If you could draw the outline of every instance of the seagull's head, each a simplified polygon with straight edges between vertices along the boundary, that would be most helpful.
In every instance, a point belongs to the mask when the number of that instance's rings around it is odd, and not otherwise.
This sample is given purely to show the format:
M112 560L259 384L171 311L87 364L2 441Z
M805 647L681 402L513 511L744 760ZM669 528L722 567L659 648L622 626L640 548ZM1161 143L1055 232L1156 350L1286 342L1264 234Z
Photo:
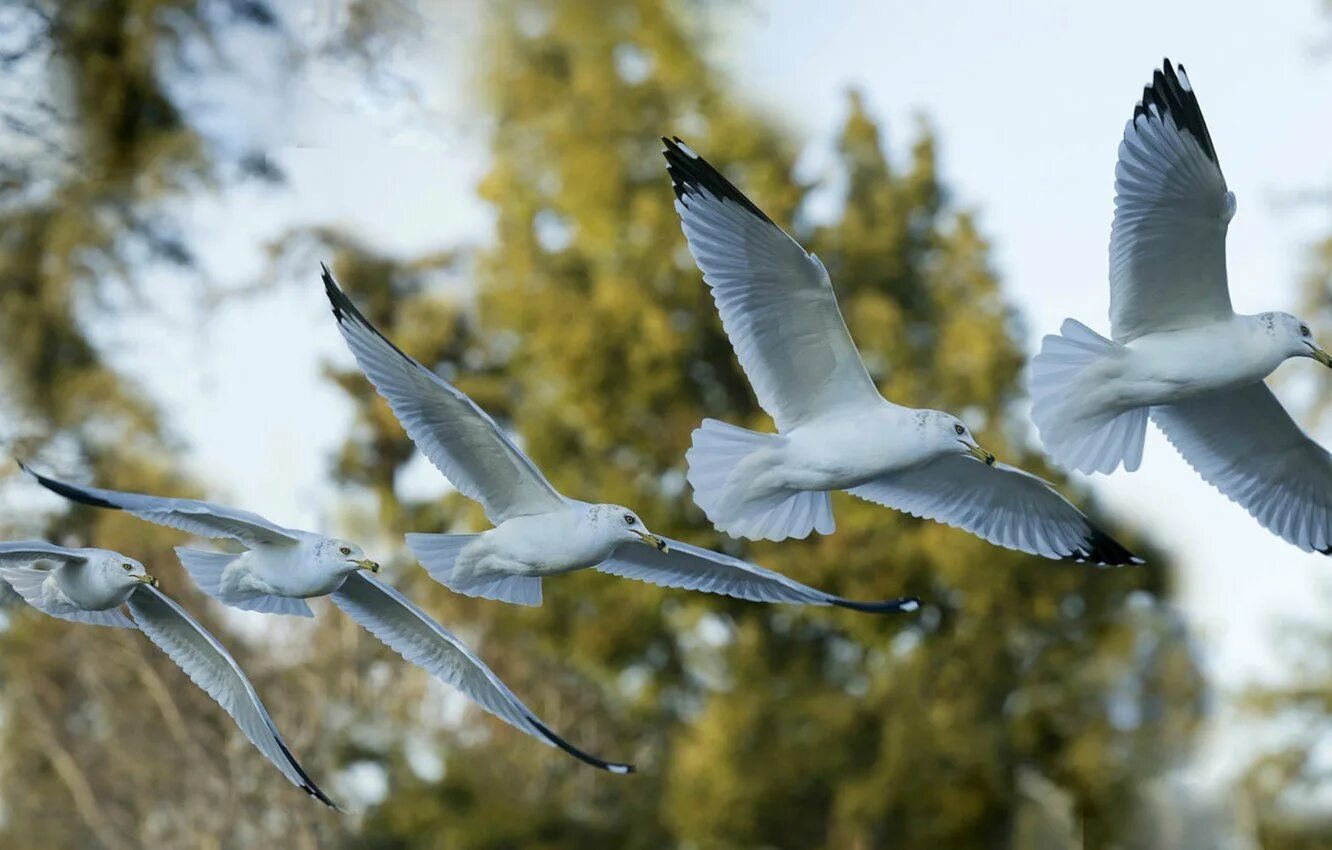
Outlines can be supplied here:
M965 424L955 416L937 411L930 411L927 424L928 436L933 444L937 446L941 454L964 454L990 466L994 465L996 459L994 455L981 447Z
M668 546L665 540L650 532L635 512L622 506L611 504L592 505L589 514L589 519L599 535L603 535L617 545L626 542L632 542L645 544L663 552L668 551Z
M148 574L143 564L136 560L112 551L102 551L94 562L100 579L112 590L127 593L142 584L148 584L154 587L158 586L157 580Z
M1325 366L1332 367L1332 356L1315 342L1311 329L1308 323L1292 315L1285 313L1261 314L1260 319L1267 319L1266 325L1281 343L1288 357L1307 357L1315 360Z
M349 541L329 538L321 541L316 548L315 557L317 564L333 575L341 574L346 575L360 569L378 572L381 567L378 563L367 558L360 546Z

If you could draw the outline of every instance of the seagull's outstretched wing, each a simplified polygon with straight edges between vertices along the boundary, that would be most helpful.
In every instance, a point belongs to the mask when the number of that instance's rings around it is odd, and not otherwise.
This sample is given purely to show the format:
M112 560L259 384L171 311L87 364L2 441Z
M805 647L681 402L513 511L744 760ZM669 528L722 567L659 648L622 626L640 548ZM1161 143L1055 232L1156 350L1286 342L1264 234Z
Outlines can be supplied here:
M761 405L783 432L839 407L883 403L865 368L841 314L826 270L817 257L808 253L705 160L679 140L664 140L667 165L677 199L675 204L691 252L713 294L724 328Z
M232 717L245 735L288 780L330 807L337 807L314 783L292 755L250 682L234 659L220 643L174 601L154 587L146 586L134 590L127 603L140 629L186 673L192 681L207 693Z
M1001 462L991 467L965 455L945 457L909 470L884 476L848 491L857 497L920 517L960 528L996 545L1049 558L1110 565L1141 563L1130 551L1092 524L1090 520L1041 478Z
M69 484L39 474L21 464L22 468L48 489L73 501L103 508L123 510L141 519L207 538L232 538L252 547L257 543L290 544L299 541L300 533L279 526L254 513L195 500L158 497Z
M1205 396L1191 401L1151 408L1151 417L1190 466L1228 498L1240 505L1268 530L1304 550L1332 554L1332 455L1304 433L1263 383Z
M869 613L911 612L919 607L919 598L912 597L876 602L860 602L846 599L806 586L778 573L729 556L669 539L667 551L632 543L618 547L607 560L596 567L598 571L672 588L680 588L724 595L755 602L826 606L831 605Z
M1123 343L1147 333L1187 327L1232 316L1226 273L1225 241L1228 224L1236 209L1235 196L1228 191L1199 104L1181 65L1177 72L1167 59L1162 70L1156 71L1123 135L1115 175L1115 210L1110 243L1111 323L1114 340Z
M563 499L534 464L471 399L400 350L375 329L336 284L326 266L322 278L340 330L363 372L386 400L411 440L462 494L482 504L489 519L496 524L516 516L544 513L564 507Z
M0 585L5 585L4 603L12 603L14 594L33 607L51 616L75 622L121 628L133 628L134 624L118 609L97 611L81 608L66 596L55 580L55 571L34 567L37 563L45 561L55 564L56 570L77 572L87 566L88 558L85 552L58 546L41 541L0 542Z
M398 591L372 577L358 573L350 575L339 589L329 596L336 605L406 660L460 690L484 709L529 735L561 749L583 762L610 772L621 774L633 772L633 765L608 762L577 749L545 726L500 680L486 665L454 636Z

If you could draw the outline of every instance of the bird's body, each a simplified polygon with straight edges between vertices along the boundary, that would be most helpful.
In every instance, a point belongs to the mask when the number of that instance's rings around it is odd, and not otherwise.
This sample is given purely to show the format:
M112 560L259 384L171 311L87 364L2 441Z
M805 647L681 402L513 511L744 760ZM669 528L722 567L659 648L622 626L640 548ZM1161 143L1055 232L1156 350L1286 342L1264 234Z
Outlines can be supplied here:
M315 551L323 537L303 534L292 544L258 543L232 560L220 574L215 596L222 601L246 599L258 595L297 599L307 599L325 596L341 588L349 572L329 569L317 560Z
M730 479L733 487L757 494L785 491L824 491L849 490L881 477L911 470L933 461L946 453L928 433L929 420L940 413L883 402L849 410L834 410L781 433L766 446L752 452L736 465Z
M105 575L99 571L81 568L69 563L62 563L49 572L41 586L42 603L51 608L71 606L87 611L109 611L120 607L138 587L138 583L124 583L108 581ZM83 549L74 551L85 557L106 550L94 550Z
M288 780L331 808L335 804L318 788L296 760L242 669L224 647L181 607L158 589L156 581L147 574L142 564L116 552L95 548L70 549L35 540L0 544L0 578L33 607L55 617L78 622L140 630L231 716L246 737ZM133 621L119 610L123 604L135 615ZM55 564L51 569L38 568L41 563Z
M1033 419L1047 450L1060 465L1086 473L1137 470L1142 460L1146 427L1150 418L1196 471L1273 532L1305 550L1332 552L1332 456L1304 434L1262 382L1285 360L1302 356L1332 367L1332 358L1314 343L1309 325L1284 312L1237 315L1231 307L1224 241L1237 207L1234 194L1228 190L1195 93L1184 71L1168 62L1155 75L1125 128L1115 172L1116 209L1110 239L1110 339L1069 318L1057 335L1046 336L1029 372Z
M914 597L861 604L806 586L754 564L651 534L635 512L619 505L590 503L560 495L536 466L472 400L389 342L357 309L324 268L325 289L342 334L364 372L386 400L413 441L462 494L481 503L495 527L476 534L407 534L408 545L433 578L458 593L526 605L541 605L543 577L588 568L663 585L728 595L753 601L836 606L878 613L916 609L918 602Z
M835 531L830 493L840 489L881 505L961 528L998 545L1053 558L1111 564L1136 562L1134 555L1095 527L1080 511L1037 477L994 460L959 419L945 412L901 406L884 398L867 372L843 319L826 268L713 167L680 140L664 140L664 154L676 194L676 208L690 250L712 293L723 327L760 404L776 423L777 434L766 434L708 419L696 430L686 458L695 501L716 528L733 536L776 541Z
M304 600L327 596L336 606L402 657L465 694L482 708L520 730L593 766L615 773L631 773L632 765L604 761L573 746L545 726L472 651L401 593L366 574L380 569L355 543L306 531L282 527L257 514L195 500L164 498L69 484L28 471L45 487L75 501L104 508L126 510L139 518L211 538L229 538L247 547L240 553L211 552L183 547L175 549L183 565L205 593L232 607L264 613L314 616ZM510 532L499 539L503 543L512 536Z
M616 520L586 503L570 500L567 507L551 512L510 518L479 534L460 551L455 572L460 577L476 577L514 575L537 577L561 574L594 567L606 560L623 541L617 537L605 534L604 526Z

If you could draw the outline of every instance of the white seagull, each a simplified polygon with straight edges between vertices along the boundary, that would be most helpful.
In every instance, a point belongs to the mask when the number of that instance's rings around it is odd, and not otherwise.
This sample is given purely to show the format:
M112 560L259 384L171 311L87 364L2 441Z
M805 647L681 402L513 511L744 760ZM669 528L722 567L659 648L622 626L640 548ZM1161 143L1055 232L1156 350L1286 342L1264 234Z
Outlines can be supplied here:
M96 548L69 549L40 541L0 543L0 575L27 603L49 615L71 621L123 628L138 628L233 718L246 737L289 781L328 806L337 806L317 787L294 758L247 677L227 650L180 606L159 590L155 579L148 575L140 562L115 552ZM118 609L125 604L134 615L133 621ZM52 570L40 567L45 561L56 565Z
M1332 457L1297 426L1262 380L1288 358L1307 357L1332 367L1332 356L1316 345L1306 322L1280 311L1241 316L1232 310L1226 271L1225 238L1237 204L1225 181L1204 118L1183 66L1176 70L1167 59L1145 91L1124 131L1115 172L1115 209L1110 242L1110 317L1113 342L1072 319L1065 319L1060 335L1047 335L1029 370L1032 417L1051 456L1063 466L1084 472L1136 471L1140 464L1149 416L1190 465L1208 482L1249 512L1268 530L1307 551L1332 552Z
M694 431L687 474L696 502L716 528L737 537L774 540L834 532L830 492L839 489L880 505L964 529L994 544L1051 558L1109 564L1140 563L1128 550L1093 525L1088 518L1040 478L1000 462L981 448L965 424L946 412L901 407L884 399L868 374L845 325L825 266L780 228L711 165L678 139L663 139L665 155L687 244L715 300L724 328L763 409L775 420L778 434L758 433L708 418Z
M840 607L874 613L916 610L920 603L915 597L878 602L854 602L801 584L758 565L651 534L636 513L620 505L587 503L562 496L491 418L468 397L398 349L370 324L340 289L325 266L323 280L341 332L364 372L388 403L409 436L443 475L465 496L481 503L495 527L478 534L407 534L407 544L435 579L458 593L527 605L541 604L541 577L587 568L665 586L727 595L751 601Z
M595 767L622 775L634 771L633 765L604 761L573 746L544 725L473 652L398 591L367 574L380 568L354 543L277 525L256 514L195 500L165 498L73 485L52 479L22 467L45 487L74 501L103 508L120 509L145 520L207 538L232 538L247 547L243 553L216 553L178 547L175 553L204 592L224 603L244 610L313 617L304 599L327 596L350 617L408 661L464 693L481 707L514 727Z

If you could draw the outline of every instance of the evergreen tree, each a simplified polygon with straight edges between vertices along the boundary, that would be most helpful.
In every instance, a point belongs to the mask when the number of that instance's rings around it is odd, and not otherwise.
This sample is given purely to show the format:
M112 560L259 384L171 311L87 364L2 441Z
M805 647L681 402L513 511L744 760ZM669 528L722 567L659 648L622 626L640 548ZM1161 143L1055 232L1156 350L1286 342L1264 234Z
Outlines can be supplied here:
M1164 558L1137 569L1105 570L1053 563L997 549L967 534L836 496L839 531L826 539L743 545L710 531L683 481L690 430L705 416L767 429L682 240L656 136L683 135L825 260L870 373L888 396L907 404L958 410L1001 458L1042 471L1016 413L1021 363L1015 315L1005 304L974 219L951 203L936 168L933 135L922 129L900 166L888 162L878 126L854 98L837 149L848 189L839 217L821 228L799 227L807 188L791 181L792 145L768 120L732 103L696 50L700 39L671 1L532 0L496 4L485 86L495 118L492 167L480 190L497 210L497 243L476 261L476 326L437 306L443 334L417 319L423 294L391 306L340 268L340 277L380 311L371 317L425 363L443 367L514 431L555 485L569 495L633 505L656 531L747 556L816 586L864 599L919 592L927 606L917 617L871 618L840 611L796 610L660 589L591 573L550 580L541 609L529 610L429 593L432 610L475 629L482 653L533 706L573 739L607 755L638 760L643 773L630 779L600 776L502 733L449 747L443 780L425 781L398 763L391 795L366 825L374 846L402 848L472 847L1021 847L1019 814L1030 806L1017 777L1032 770L1067 794L1088 847L1122 846L1140 783L1185 748L1198 710L1200 679L1181 629L1162 602L1168 591ZM396 506L379 503L395 530L468 530L485 527L478 510L459 499L432 525L423 505ZM405 460L405 438L361 388L367 406L355 452L375 445L379 461ZM382 466L349 466L350 480L386 481Z

